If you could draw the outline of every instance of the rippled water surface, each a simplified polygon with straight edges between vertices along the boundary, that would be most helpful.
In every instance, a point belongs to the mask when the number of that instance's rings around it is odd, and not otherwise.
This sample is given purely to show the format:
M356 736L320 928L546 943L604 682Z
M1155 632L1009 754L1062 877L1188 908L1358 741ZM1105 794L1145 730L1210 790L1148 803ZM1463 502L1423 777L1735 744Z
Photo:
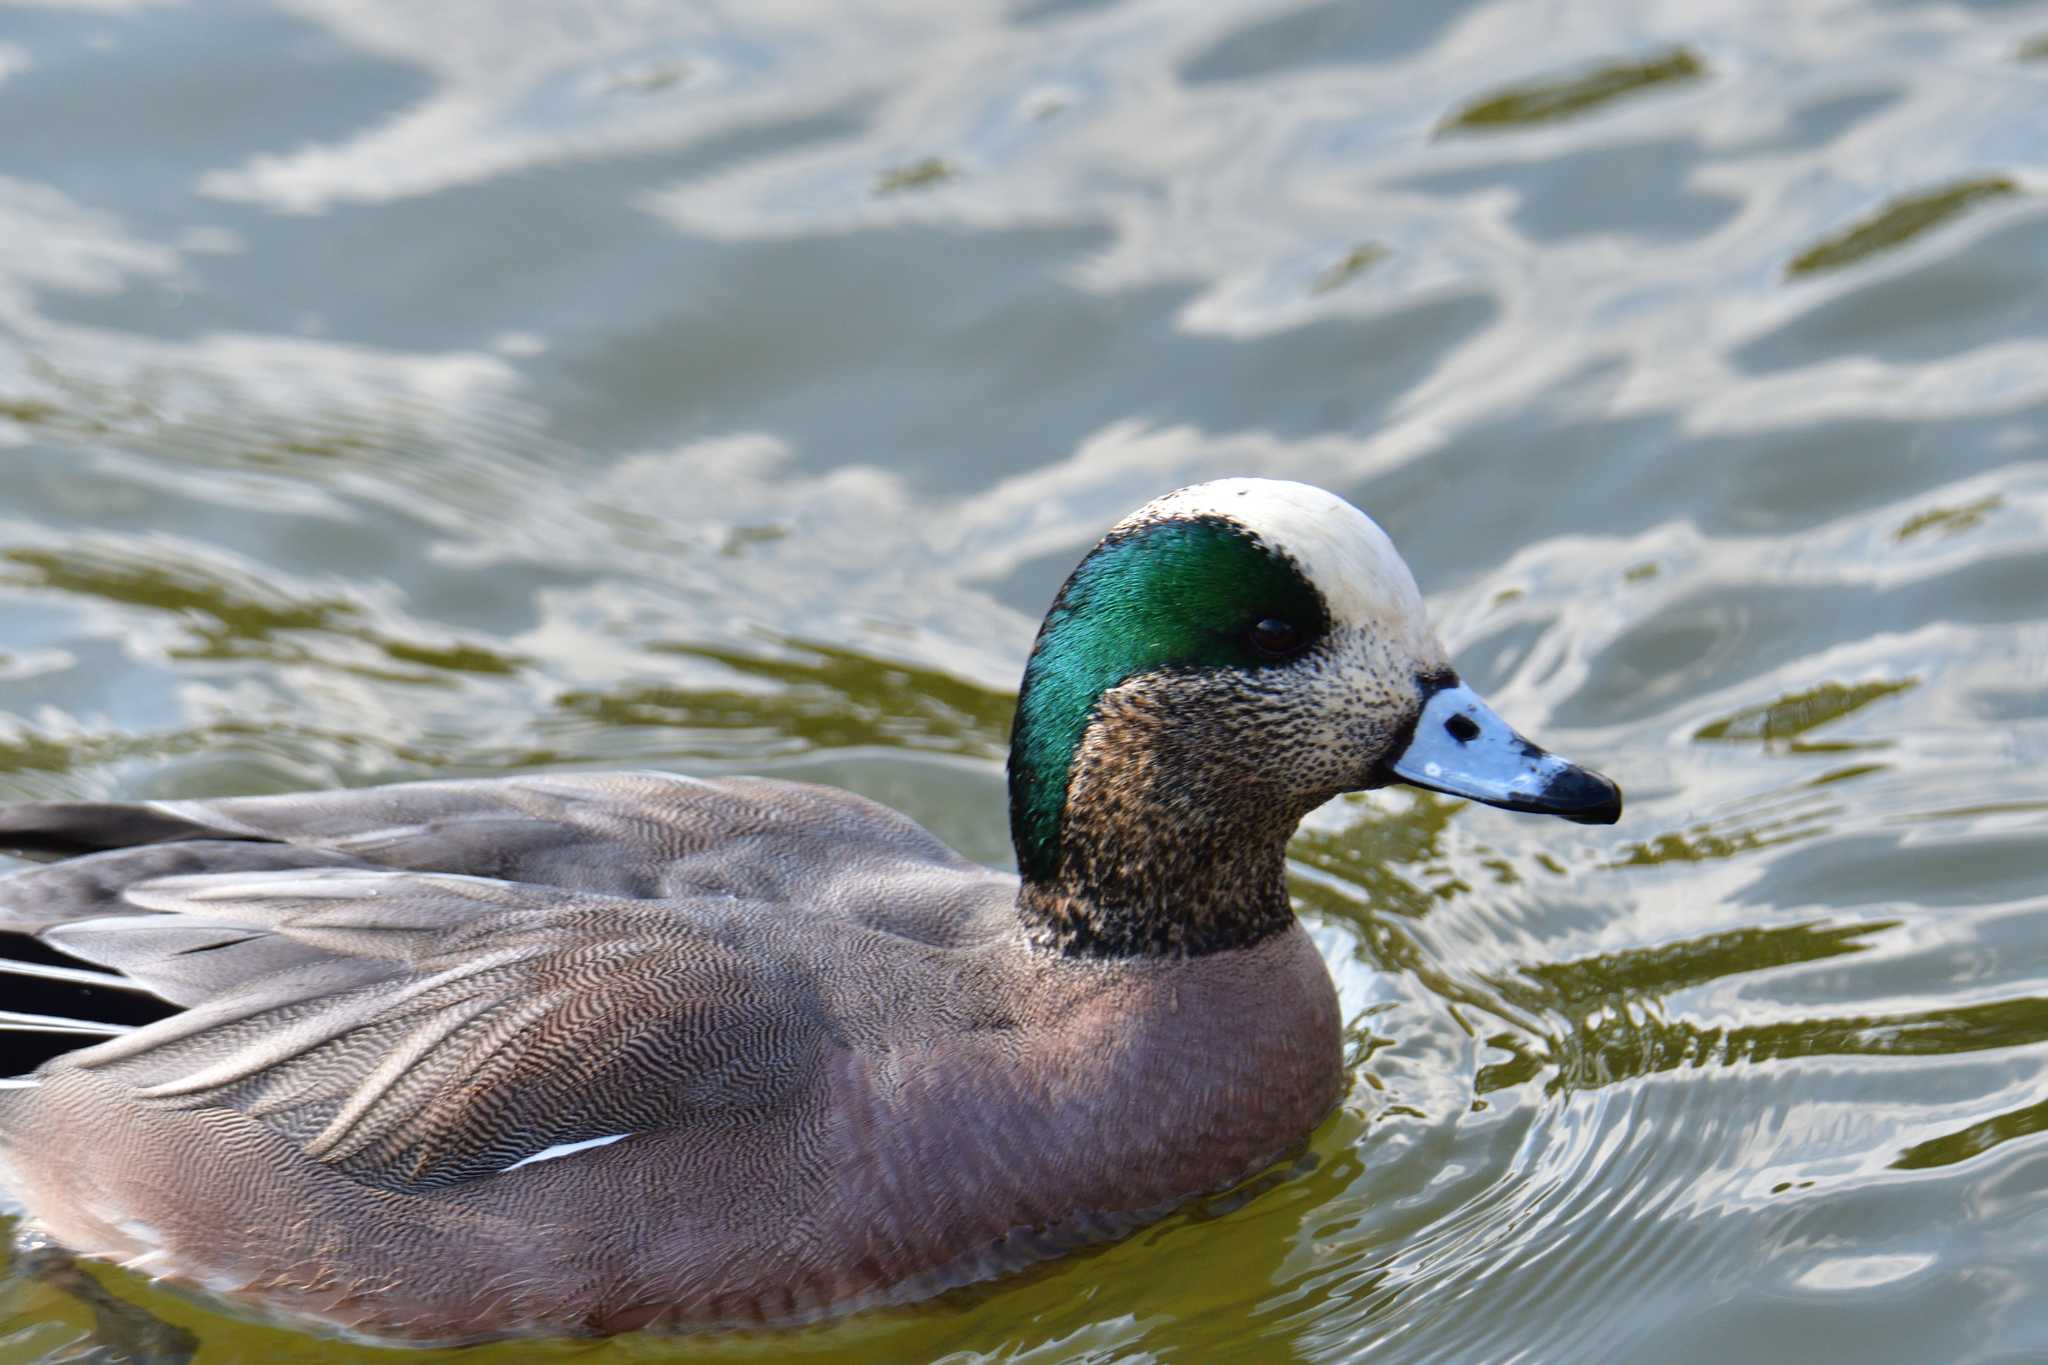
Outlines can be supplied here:
M1296 1169L1110 1248L924 1306L788 1336L482 1348L461 1361L827 1358L1962 1361L2048 1358L2048 200L2048 6L2022 4L1067 0L545 4L303 0L274 7L101 1L0 7L0 797L168 797L623 763L816 777L898 804L980 859L1008 860L1000 771L1013 688L1039 612L1076 556L1123 511L1178 482L1248 472L1323 482L1372 510L1407 552L1465 674L1523 728L1624 781L1630 811L1611 831L1535 821L1394 789L1321 810L1295 842L1295 890L1347 1003L1351 1087ZM309 1338L104 1270L103 1284L199 1339L201 1360L427 1359ZM0 1274L0 1359L66 1359L92 1319L61 1287Z

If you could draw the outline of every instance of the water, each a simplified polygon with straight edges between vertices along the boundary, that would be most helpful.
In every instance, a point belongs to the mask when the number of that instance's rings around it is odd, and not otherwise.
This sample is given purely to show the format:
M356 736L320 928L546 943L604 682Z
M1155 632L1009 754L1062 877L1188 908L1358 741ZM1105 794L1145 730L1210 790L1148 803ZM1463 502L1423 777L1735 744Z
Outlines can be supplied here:
M1469 678L1521 727L1624 782L1630 813L1615 829L1578 829L1392 790L1322 810L1296 841L1296 891L1349 1010L1350 1093L1293 1171L1113 1247L929 1305L782 1337L483 1348L461 1361L670 1358L2011 1361L2048 1354L2048 503L2048 5L1881 3L955 3L127 5L0 7L0 797L168 797L619 763L816 777L896 803L978 858L1007 860L1000 768L1011 694L1037 615L1065 570L1110 520L1170 485L1229 472L1301 477L1344 491L1391 528ZM103 1270L103 1284L198 1337L203 1362L425 1358L322 1342ZM73 1297L0 1278L0 1358L61 1360L90 1320Z

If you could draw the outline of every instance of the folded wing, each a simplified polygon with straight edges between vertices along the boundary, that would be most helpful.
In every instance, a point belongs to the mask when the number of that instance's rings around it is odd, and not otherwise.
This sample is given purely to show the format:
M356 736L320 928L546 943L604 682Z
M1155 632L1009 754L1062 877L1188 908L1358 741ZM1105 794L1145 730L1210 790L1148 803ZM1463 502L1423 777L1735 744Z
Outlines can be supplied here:
M100 873L90 913L80 903L42 935L71 954L115 969L191 1006L183 1013L50 1064L99 1072L148 1105L232 1107L282 1134L313 1156L372 1186L417 1191L497 1173L551 1147L771 1110L805 1085L832 1044L829 1022L805 971L775 949L773 921L730 901L689 905L601 896L477 877L344 866L146 876L116 887L114 874ZM76 862L31 870L0 883L0 895L76 869ZM97 857L132 861L164 851L155 846Z

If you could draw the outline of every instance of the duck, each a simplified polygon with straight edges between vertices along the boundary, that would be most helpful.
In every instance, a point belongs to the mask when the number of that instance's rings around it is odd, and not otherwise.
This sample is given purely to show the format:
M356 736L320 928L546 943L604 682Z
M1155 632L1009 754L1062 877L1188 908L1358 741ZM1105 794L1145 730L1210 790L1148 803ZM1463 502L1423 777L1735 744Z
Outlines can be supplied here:
M1295 1155L1341 1095L1341 1017L1331 975L1289 901L1285 849L1299 820L1338 794L1400 783L1585 824L1619 819L1619 787L1519 736L1452 669L1411 573L1380 526L1338 495L1301 483L1233 477L1169 491L1113 526L1064 580L1022 674L1007 771L1015 874L968 862L903 815L844 790L755 777L565 772L203 800L20 804L0 811L0 847L33 861L0 880L0 931L26 935L177 1011L0 1083L0 1173L38 1239L306 1324L386 1341L447 1345L511 1336L785 1327L930 1297L1127 1233Z

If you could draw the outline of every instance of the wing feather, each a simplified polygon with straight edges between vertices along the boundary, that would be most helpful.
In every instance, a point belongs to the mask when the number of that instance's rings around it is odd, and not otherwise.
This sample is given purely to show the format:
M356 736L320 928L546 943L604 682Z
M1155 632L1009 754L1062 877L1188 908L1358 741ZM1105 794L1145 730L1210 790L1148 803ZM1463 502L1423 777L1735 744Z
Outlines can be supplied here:
M117 1079L148 1103L236 1108L295 1141L310 1155L382 1188L422 1189L493 1174L538 1151L591 1137L674 1127L727 1111L779 1104L832 1044L816 994L804 976L748 937L764 917L717 906L614 899L468 877L353 869L164 877L128 888L125 902L146 912L62 926L68 947L140 934L159 958L187 936L200 943L235 933L315 948L320 957L220 990L202 1006L53 1063L92 1069Z

